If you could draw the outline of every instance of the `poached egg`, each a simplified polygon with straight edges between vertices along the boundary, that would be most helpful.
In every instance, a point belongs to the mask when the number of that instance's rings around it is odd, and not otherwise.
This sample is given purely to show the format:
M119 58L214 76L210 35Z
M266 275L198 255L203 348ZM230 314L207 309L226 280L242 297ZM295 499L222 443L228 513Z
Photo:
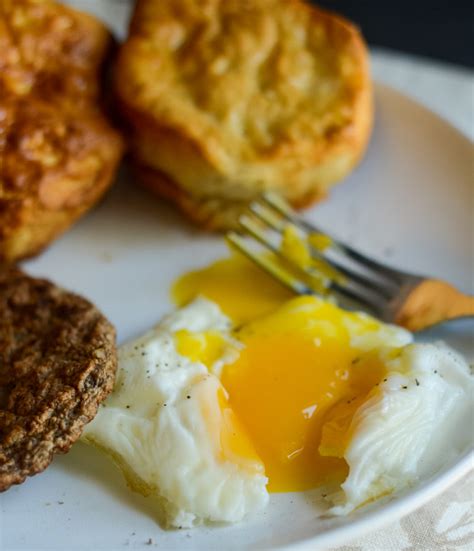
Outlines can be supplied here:
M119 366L115 390L86 429L83 438L108 452L123 471L132 488L159 501L165 523L171 526L189 527L204 521L237 522L264 509L272 492L305 491L322 485L337 489L327 495L332 514L344 514L379 497L401 490L442 465L442 453L433 461L431 452L458 418L461 404L472 404L472 382L467 363L445 346L413 344L413 336L406 330L380 322L365 314L344 311L331 302L310 296L296 298L245 259L237 256L184 276L174 284L174 298L180 308L139 339L122 346L119 351Z

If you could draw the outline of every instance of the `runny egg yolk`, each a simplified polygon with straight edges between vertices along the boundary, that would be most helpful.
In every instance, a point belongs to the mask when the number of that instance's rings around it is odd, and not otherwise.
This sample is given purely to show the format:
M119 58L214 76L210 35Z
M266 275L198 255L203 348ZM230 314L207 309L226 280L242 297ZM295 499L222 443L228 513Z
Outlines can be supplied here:
M234 257L181 278L174 287L174 295L181 304L201 293L217 303L234 321L237 328L232 336L241 346L236 360L224 366L220 375L221 381L229 396L229 410L242 429L243 438L221 437L221 446L249 454L248 450L255 448L265 467L269 491L277 492L306 490L325 483L340 483L347 476L348 468L343 455L350 438L350 422L356 410L384 375L385 367L375 354L363 353L351 346L349 327L357 327L357 331L373 330L377 322L367 319L367 324L332 304L314 297L294 297L289 300L286 290L273 288L276 283L245 259ZM224 344L214 333L195 335L180 331L176 339L177 351L210 367L221 356ZM247 434L252 445L246 445Z
M179 306L183 306L199 295L202 295L218 304L224 313L232 319L237 324L246 322L271 312L281 304L294 296L291 292L267 275L251 261L240 255L236 254L227 259L220 260L206 268L188 273L178 278L172 289L172 296L175 303Z
M347 466L342 457L348 426L341 423L340 433L333 431L340 446L330 442L332 434L326 434L323 442L323 425L332 418L332 410L337 404L345 413L345 418L351 418L359 404L357 397L366 395L383 376L383 366L369 357L362 358L350 345L349 334L343 323L344 313L336 307L311 297L294 299L269 316L248 325L238 332L237 337L245 346L236 361L223 369L221 380L230 397L230 404L247 430L264 465L269 481L268 490L273 491L295 491L308 489L327 482L341 482L347 474Z
M223 389L218 389L218 400L222 416L222 423L220 433L220 450L224 458L241 465L249 472L259 473L263 473L264 467L246 430L230 405Z
M202 383L194 394L194 398L199 401L202 414L218 461L228 461L250 474L263 474L264 466L256 451L248 432L234 412L222 387L219 383L208 379Z
M221 334L214 331L208 331L200 333L193 333L185 329L175 332L175 338L176 348L178 353L188 358L192 361L199 361L209 368L222 356L225 350L226 343Z

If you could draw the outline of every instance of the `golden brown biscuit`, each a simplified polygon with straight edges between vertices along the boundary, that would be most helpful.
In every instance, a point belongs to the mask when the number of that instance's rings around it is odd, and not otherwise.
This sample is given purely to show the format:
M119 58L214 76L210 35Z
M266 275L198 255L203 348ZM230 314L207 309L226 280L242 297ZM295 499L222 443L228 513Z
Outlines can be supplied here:
M96 202L111 183L123 149L121 138L107 121L99 105L99 70L111 44L111 37L103 25L90 16L48 0L1 0L0 5L0 260L10 262L36 253L70 225Z
M147 186L172 200L194 220L210 228L226 228L235 224L237 213L263 190L271 189L281 193L296 207L304 206L325 195L329 187L346 175L360 158L366 146L372 124L372 100L366 48L359 32L344 19L296 0L138 0L128 39L120 52L115 74L115 89L123 112L131 127L132 153Z

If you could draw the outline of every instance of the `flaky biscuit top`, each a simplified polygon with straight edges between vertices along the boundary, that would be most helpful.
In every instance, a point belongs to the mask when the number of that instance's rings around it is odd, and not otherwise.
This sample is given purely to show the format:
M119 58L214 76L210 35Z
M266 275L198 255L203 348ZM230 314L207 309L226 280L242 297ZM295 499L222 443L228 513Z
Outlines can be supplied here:
M351 132L351 123L359 90L367 85L365 51L358 32L345 21L310 7L297 0L261 0L250 2L238 0L188 0L177 2L140 2L131 26L131 39L122 51L116 85L123 100L152 121L158 121L160 126L177 129L202 148L215 165L297 156L304 163L312 163L334 134Z
M22 204L28 199L32 201L37 198L47 209L78 205L90 191L83 184L90 173L91 183L103 161L115 158L119 140L104 118L98 104L99 88L98 73L110 42L110 35L103 25L89 16L47 0L2 0L0 7L0 200L9 200L8 207L1 215L8 217L4 226L13 229L17 223L11 218L16 216L15 201Z
M96 202L110 184L123 149L122 139L108 121L100 103L101 71L113 40L106 27L93 17L51 0L0 0L0 262L10 262L36 254L67 228Z
M91 16L47 0L2 0L0 9L0 95L2 99L29 95L46 100L77 102L88 101L98 96L97 71L110 44L110 37L105 27Z

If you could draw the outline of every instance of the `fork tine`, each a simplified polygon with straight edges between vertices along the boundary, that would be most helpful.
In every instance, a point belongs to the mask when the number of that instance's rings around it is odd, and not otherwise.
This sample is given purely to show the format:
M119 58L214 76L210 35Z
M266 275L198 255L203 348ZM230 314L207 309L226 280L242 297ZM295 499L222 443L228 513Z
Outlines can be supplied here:
M249 209L258 219L262 221L268 226L277 232L282 233L284 229L285 225L281 218L281 215L275 215L274 211L263 205L259 202L255 201L249 205Z
M344 287L338 284L339 283L332 282L330 286L331 292L334 292L347 298L352 301L356 302L365 306L371 310L377 315L382 315L382 308L377 301L372 299L365 295L362 295L347 287Z
M245 238L235 232L227 232L226 239L231 247L236 249L243 254L267 273L274 279L298 295L320 295L315 290L294 276L288 271L281 267L270 258L257 253L249 247ZM373 301L369 298L349 289L332 282L327 289L362 305L376 313L380 313L380 308L377 303ZM274 253L273 246L266 241L265 246ZM263 243L258 239L259 242Z
M388 299L392 298L393 294L379 282L377 282L342 265L338 262L329 258L323 253L311 247L312 255L317 257L325 262L339 273L353 281L362 285L381 295L383 298ZM249 210L261 221L271 228L281 234L287 224L281 220L281 214L275 215L273 210L255 201L249 206Z
M365 267L375 272L384 276L398 286L402 283L403 274L396 270L390 268L369 258L345 244L331 237L332 243L339 250L350 258L361 264ZM276 194L269 192L265 192L262 196L263 201L274 209L279 213L288 221L299 227L303 228L310 233L319 233L327 235L328 234L316 226L298 217L294 211Z
M270 242L265 235L258 225L248 216L244 214L239 219L239 223L244 229L248 233L253 237L265 247L277 255L280 255L280 252L277 247Z
M380 308L378 301L373 299L362 292L365 289L355 289L341 282L332 280L324 276L319 272L291 263L291 269L307 280L309 278L312 284L308 284L293 277L293 281L297 283L299 289L304 289L303 294L308 294L325 295L329 292L334 292L359 303L371 309L372 311L379 312ZM239 220L240 224L245 231L268 250L272 252L276 257L280 258L285 262L291 262L281 252L278 247L272 244L267 237L264 231L247 215L242 215ZM268 259L265 259L267 273L271 267L275 272L276 263ZM263 262L256 260L260 257L252 251L252 258L261 265ZM285 272L288 278L289 271Z
M251 260L275 279L295 293L298 294L311 294L313 293L311 289L296 278L267 258L254 252L247 244L245 238L244 238L235 232L228 232L225 237L228 243Z
M326 293L329 288L330 278L324 276L320 271L316 271L304 268L292 262L283 255L277 246L273 245L269 240L266 235L254 221L250 217L243 215L239 218L239 222L243 229L262 245L270 251L277 257L290 266L288 269L301 274L301 277L311 280L313 286L307 285L313 292Z

